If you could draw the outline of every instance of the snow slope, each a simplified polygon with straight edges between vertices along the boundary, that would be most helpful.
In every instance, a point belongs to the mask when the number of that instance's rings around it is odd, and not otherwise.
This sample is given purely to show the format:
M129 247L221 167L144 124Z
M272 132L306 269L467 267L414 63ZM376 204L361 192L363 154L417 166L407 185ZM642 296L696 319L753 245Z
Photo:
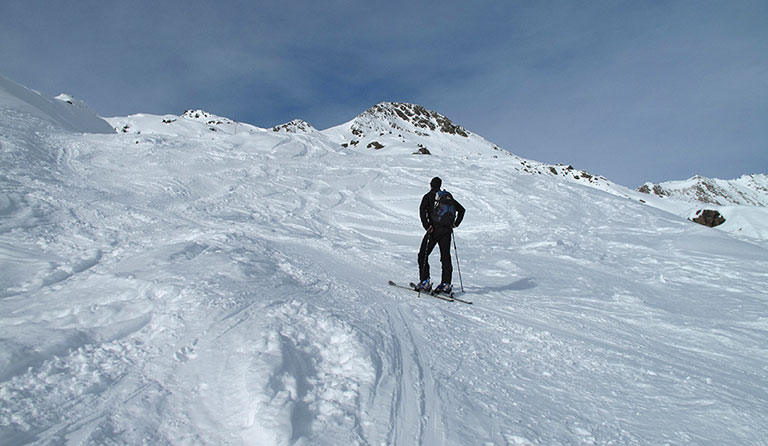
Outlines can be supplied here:
M50 98L16 83L0 75L0 112L5 121L21 119L26 120L26 129L36 129L42 127L52 127L80 133L113 133L113 129L102 119L97 116L82 102L65 93L54 98Z
M384 102L371 107L347 123L322 131L332 142L351 149L381 151L388 156L396 154L407 155L427 152L440 156L448 155L464 159L474 155L484 154L506 159L505 165L512 171L561 178L573 183L584 185L661 209L686 219L693 219L701 209L716 209L727 218L726 223L716 228L745 240L765 245L768 240L768 179L766 175L746 175L737 180L727 181L697 177L685 182L668 182L658 186L649 183L635 191L615 183L602 176L561 164L552 165L519 157L452 122L447 117L414 104ZM286 128L311 133L317 132L311 126L299 120L274 129Z
M65 133L53 128L35 127L36 138L28 138L28 119L0 119L0 436L1 444L433 445L670 444L766 444L768 401L768 250L622 196L528 168L478 137L439 133L431 141L374 134L386 148L341 147L343 131L282 132L224 123L192 122L191 116L168 124L146 115L110 119L112 126L131 125L127 131L109 135ZM445 302L388 286L389 279L405 282L416 277L416 251L423 233L415 209L436 173L468 210L456 238L463 284L473 305ZM411 155L416 145L431 142L432 156ZM4 107L1 112L27 118L27 110Z
M683 181L672 181L659 184L648 183L637 189L645 196L638 198L655 206L686 218L693 219L701 210L710 209L718 211L727 220L724 224L717 226L717 230L723 230L743 239L765 244L768 239L768 180L767 174L753 174L730 180L713 179L699 176Z

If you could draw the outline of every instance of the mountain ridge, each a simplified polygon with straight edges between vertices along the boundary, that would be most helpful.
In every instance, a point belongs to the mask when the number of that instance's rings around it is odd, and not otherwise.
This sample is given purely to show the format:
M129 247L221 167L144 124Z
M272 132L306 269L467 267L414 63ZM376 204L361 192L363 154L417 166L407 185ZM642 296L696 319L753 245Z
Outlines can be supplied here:
M647 183L634 191L611 181L603 176L562 164L550 164L522 158L453 122L444 115L416 104L401 102L381 102L367 109L348 122L323 130L318 130L305 121L298 119L266 129L197 109L186 110L180 115L154 115L141 113L124 117L102 118L97 116L83 103L64 93L55 98L49 98L4 78L0 78L4 102L24 107L40 119L70 131L109 133L105 125L110 125L115 132L135 135L150 134L198 136L207 135L252 135L269 131L286 134L304 134L310 137L327 139L336 144L339 150L367 150L373 153L400 153L404 155L428 155L458 157L469 159L476 157L511 158L518 164L515 170L529 174L550 176L596 188L615 195L627 197L674 213L683 218L690 219L708 207L716 207L727 219L739 206L757 206L763 208L768 207L768 181L765 174L746 175L734 180L711 179L699 176L683 181L670 181L656 184ZM737 234L763 234L761 218L739 218L744 222L729 230L730 223L721 228Z
M663 198L667 198L711 204L720 206L743 205L751 206L768 207L768 174L756 174L743 175L739 178L727 180L714 178L709 178L697 175L686 180L674 181L668 181L660 183L646 183L637 189L639 192Z

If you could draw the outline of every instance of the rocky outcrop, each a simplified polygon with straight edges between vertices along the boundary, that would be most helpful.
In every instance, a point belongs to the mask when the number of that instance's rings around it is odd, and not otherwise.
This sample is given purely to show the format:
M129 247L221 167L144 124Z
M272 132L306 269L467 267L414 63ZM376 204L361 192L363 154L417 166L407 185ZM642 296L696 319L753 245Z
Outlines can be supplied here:
M228 118L218 116L214 114L201 110L187 110L178 118L200 122L212 126L228 124L229 125L233 124L232 120ZM169 124L177 120L163 120L163 123Z
M715 227L722 224L727 220L716 210L698 210L696 213L696 217L693 218L692 221L708 227Z
M668 196L669 195L660 185L651 183L647 183L637 189L637 191L650 195L652 193L660 197Z
M414 104L391 102L382 102L365 111L356 118L350 129L353 135L361 138L373 134L412 132L425 137L431 132L438 131L445 134L469 137L469 132L462 127L453 123L450 119L434 111L428 110L421 106Z
M295 119L289 122L272 128L272 132L285 133L309 133L318 131L314 127L305 121L300 119Z
M417 151L412 154L414 154L431 155L431 153L427 148L427 147L421 144L418 144L418 149Z

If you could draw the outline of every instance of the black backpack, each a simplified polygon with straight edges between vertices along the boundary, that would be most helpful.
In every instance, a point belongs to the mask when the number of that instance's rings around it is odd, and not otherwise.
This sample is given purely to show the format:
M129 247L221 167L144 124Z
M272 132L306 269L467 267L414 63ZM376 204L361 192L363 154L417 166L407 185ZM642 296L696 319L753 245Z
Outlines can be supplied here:
M436 193L434 204L433 223L438 226L448 226L452 227L455 221L456 215L456 209L452 195L447 191L443 190Z

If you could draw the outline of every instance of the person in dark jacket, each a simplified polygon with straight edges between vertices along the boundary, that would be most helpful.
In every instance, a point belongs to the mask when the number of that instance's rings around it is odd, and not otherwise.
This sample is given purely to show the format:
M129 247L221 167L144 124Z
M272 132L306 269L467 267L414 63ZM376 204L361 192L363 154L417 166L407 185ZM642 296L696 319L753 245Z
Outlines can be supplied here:
M441 282L434 291L440 292L451 293L452 269L450 247L453 228L458 227L464 218L465 208L457 201L451 198L451 203L455 210L455 219L441 222L436 213L436 199L439 192L443 181L437 176L430 181L431 190L423 196L419 209L419 215L423 226L426 232L422 241L418 255L419 273L420 278L416 288L419 290L430 291L432 287L430 279L430 268L428 259L435 246L439 245L442 270Z

